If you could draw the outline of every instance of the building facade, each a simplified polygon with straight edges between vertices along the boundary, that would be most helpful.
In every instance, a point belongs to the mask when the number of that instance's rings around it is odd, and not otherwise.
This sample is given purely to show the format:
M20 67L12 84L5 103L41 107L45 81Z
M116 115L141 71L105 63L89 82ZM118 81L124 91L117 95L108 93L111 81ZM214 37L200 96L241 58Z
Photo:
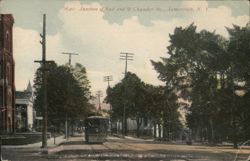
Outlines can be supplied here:
M33 104L34 101L33 96L33 91L30 82L29 83L25 91L16 91L16 131L19 132L26 132L33 131L34 129L35 109L34 111Z
M140 126L139 125L140 134L142 135L153 136L154 128L152 121L145 118L139 118ZM134 119L130 118L127 118L127 132L131 135L136 135L137 127L137 122L135 118ZM118 121L116 121L112 122L112 132L115 133L122 133L122 121L120 120ZM158 133L155 135L158 136ZM158 128L157 126L156 128Z
M14 19L12 15L10 14L0 14L0 129L2 133L11 133L15 131L15 65L13 55L13 43L12 38Z

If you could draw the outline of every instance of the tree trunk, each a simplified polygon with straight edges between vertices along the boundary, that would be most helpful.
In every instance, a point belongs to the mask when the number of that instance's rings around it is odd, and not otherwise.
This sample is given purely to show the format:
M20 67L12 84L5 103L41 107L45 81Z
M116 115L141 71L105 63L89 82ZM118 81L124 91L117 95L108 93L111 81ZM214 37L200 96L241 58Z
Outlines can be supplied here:
M213 145L216 141L215 140L214 129L213 124L213 120L211 119L208 121L210 122L211 132L211 142Z
M156 138L156 123L153 124L154 128L153 133L153 137Z
M237 129L235 121L233 121L233 143L234 145L232 146L236 149L238 149L238 142L237 133Z
M139 139L140 136L140 120L139 119L141 118L137 117L136 116L137 127L136 134Z
M166 119L164 119L163 122L163 138L164 140L168 140L168 129L166 121Z
M166 120L167 122L166 115L166 111L163 111L162 116L163 123L162 124L162 128L163 126L162 131L162 135L163 133L162 138L164 140L166 140ZM164 106L166 106L165 103Z
M207 131L208 131L206 127L205 129L204 137L204 141L207 141L208 140Z
M126 137L128 132L127 127L127 117L125 117L125 135Z
M71 124L71 128L72 136L74 136L74 124Z
M160 135L157 137L161 139L161 126L159 122L158 127L158 134Z
M203 129L204 128L200 127L200 140L202 144L203 142Z

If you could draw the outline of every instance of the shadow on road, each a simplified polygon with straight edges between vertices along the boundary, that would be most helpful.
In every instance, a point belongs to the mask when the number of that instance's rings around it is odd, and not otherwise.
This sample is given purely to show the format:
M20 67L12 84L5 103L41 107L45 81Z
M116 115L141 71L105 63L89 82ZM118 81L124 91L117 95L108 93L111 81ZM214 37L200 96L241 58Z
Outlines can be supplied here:
M83 141L68 141L62 144L65 145L81 145L86 144L86 142L82 140Z

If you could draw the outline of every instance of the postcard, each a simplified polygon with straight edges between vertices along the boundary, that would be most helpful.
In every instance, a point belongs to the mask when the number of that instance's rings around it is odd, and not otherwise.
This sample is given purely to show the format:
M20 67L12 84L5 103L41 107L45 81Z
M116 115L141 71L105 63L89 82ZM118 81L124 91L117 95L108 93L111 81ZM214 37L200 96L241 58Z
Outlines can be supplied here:
M250 156L250 104L250 56L250 2L245 0L119 0L0 0L0 140L0 160L22 161L41 160L132 160L201 161L250 161Z

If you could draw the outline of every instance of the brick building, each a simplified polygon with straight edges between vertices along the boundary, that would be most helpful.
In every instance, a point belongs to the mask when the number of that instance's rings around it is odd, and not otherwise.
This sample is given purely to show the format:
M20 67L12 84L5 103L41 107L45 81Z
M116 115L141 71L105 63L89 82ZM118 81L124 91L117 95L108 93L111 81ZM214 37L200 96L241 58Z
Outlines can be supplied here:
M0 129L2 133L10 133L14 132L15 126L15 65L13 57L13 48L12 35L13 31L12 30L14 22L14 17L10 14L0 14Z

